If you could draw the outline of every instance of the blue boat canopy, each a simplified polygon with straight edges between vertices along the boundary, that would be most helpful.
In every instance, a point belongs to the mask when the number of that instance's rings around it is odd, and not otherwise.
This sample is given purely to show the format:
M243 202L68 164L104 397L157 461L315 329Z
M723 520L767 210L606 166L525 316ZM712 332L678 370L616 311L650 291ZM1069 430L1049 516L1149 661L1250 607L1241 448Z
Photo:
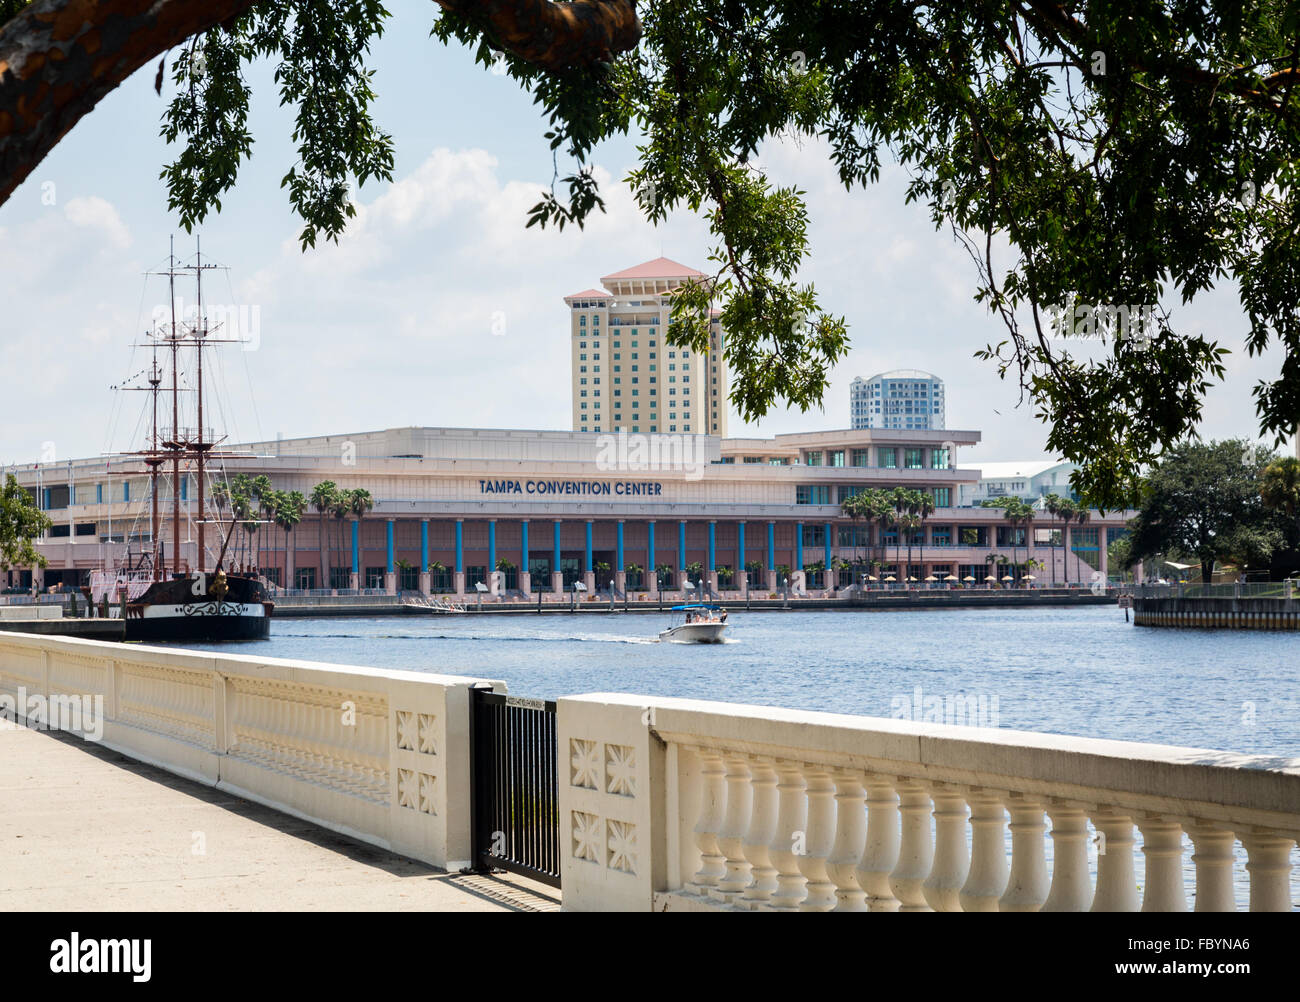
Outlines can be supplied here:
M679 611L699 609L714 610L721 610L720 606L709 604L689 604L671 607L671 611Z

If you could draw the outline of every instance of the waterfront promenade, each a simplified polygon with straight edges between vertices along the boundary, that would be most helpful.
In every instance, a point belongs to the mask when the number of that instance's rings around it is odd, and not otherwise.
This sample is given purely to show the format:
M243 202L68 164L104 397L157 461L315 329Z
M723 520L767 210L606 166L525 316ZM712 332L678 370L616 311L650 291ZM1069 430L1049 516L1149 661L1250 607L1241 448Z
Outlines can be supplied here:
M0 913L26 911L226 911L293 910L498 912L559 910L558 892L522 877L449 874L208 786L202 785L69 735L17 726L0 730L0 904Z

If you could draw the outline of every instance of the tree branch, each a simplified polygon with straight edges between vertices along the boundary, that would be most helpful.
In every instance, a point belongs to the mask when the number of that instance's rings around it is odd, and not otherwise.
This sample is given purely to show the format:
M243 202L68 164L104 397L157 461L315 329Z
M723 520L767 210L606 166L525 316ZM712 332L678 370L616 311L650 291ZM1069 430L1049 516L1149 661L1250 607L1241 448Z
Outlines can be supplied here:
M574 0L560 4L543 0L434 0L443 9L470 19L488 29L496 41L509 52L547 71L558 72L610 61L614 55L635 48L641 37L641 26L635 10L635 0Z
M37 0L0 29L0 203L4 202L68 131L109 92L141 66L192 35L202 32L251 7L254 0Z
M172 47L250 9L257 0L36 0L0 28L0 205L79 120L136 70ZM634 48L642 35L633 0L575 0L571 3L553 3L548 0L437 0L441 7L481 23L506 50L550 72L611 60L614 54Z

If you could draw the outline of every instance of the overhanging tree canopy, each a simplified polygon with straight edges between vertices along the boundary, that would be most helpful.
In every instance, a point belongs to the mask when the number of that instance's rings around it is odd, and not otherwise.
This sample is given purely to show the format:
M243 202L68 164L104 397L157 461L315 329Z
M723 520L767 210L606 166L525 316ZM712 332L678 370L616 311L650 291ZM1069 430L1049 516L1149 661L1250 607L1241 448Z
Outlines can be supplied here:
M678 296L670 341L703 347L709 296L721 299L734 398L747 419L783 403L805 408L821 401L830 367L846 352L845 322L824 312L814 289L797 281L809 252L801 192L772 185L753 161L761 142L782 134L821 136L848 188L875 182L883 160L897 159L912 175L908 198L928 203L936 226L949 226L973 257L975 297L1001 318L1008 336L980 353L1013 380L1049 428L1047 447L1084 466L1074 486L1103 507L1127 502L1145 465L1196 428L1207 385L1223 376L1223 351L1186 308L1163 312L1222 281L1234 284L1250 326L1248 351L1282 346L1281 372L1254 389L1261 432L1281 437L1294 432L1300 412L1300 261L1294 181L1299 130L1300 0L1187 4L970 0L958 5L902 4L892 0L658 0L635 7L631 0L441 0L435 36L472 45L485 65L501 57L550 122L545 139L574 166L535 208L528 225L579 223L603 204L588 162L596 142L632 130L645 137L631 181L651 221L680 206L707 213L716 241L713 282ZM164 132L181 150L164 172L171 204L187 227L216 207L251 151L244 66L257 57L275 60L281 99L297 108L298 159L283 181L304 224L303 243L338 236L350 215L348 181L392 177L392 141L372 120L367 48L388 17L378 0L105 0L0 0L0 159L0 198L4 198L97 99L144 63L176 45ZM1082 353L1073 338L1094 338Z

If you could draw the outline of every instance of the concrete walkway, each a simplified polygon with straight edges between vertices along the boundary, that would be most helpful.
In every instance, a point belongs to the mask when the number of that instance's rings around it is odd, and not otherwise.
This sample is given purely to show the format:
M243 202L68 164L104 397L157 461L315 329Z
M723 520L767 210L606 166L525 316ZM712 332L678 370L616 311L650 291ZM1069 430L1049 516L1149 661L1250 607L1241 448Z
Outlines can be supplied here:
M183 911L558 911L559 891L523 878L449 874L133 760L79 738L0 723L0 913L26 910Z

